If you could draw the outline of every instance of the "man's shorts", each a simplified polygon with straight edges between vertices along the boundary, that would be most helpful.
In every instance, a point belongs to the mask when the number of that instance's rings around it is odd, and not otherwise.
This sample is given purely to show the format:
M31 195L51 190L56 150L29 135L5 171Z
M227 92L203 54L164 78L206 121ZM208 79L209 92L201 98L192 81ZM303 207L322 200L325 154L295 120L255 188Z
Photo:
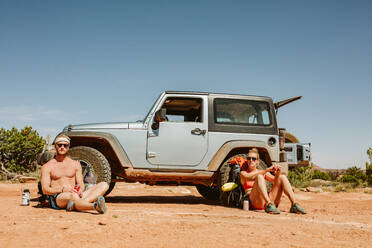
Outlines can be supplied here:
M56 199L59 194L59 193L56 194L47 196L49 197L49 203L51 207L52 208L57 210L61 210L63 208L58 207L56 201Z

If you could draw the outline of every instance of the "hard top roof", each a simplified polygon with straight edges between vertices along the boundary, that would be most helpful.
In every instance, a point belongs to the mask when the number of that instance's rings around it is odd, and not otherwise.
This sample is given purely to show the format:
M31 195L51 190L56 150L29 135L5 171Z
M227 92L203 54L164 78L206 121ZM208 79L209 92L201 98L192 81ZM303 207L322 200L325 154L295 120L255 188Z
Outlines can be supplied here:
M249 95L241 94L223 93L206 92L190 91L165 91L165 93L170 94L184 94L201 95L212 95L210 94L216 95L220 95L225 97L232 96L253 97L257 97L265 99L272 99L272 98L265 96Z

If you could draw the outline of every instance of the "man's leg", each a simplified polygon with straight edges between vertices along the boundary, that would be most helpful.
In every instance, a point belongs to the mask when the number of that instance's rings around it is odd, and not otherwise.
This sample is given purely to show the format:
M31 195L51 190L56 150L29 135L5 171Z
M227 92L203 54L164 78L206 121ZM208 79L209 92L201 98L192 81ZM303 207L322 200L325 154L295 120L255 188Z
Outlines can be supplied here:
M109 186L106 182L101 182L96 185L90 188L84 192L83 193L82 199L90 203L96 201L98 196L103 196L106 191L108 190Z
M63 192L65 193L61 193L57 196L56 201L57 206L61 208L66 208L67 204L68 204L69 200L72 200L74 204L75 209L78 211L89 210L93 210L94 208L94 204L87 201L79 197L77 193Z

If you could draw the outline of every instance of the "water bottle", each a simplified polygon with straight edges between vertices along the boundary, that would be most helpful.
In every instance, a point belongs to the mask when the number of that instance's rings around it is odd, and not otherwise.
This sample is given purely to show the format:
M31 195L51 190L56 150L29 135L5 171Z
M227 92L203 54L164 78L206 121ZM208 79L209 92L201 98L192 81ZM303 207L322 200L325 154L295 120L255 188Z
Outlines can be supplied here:
M24 206L28 206L30 203L30 193L29 189L25 189L22 194L22 204L20 205Z
M249 209L249 200L244 200L243 205L243 210L248 211Z

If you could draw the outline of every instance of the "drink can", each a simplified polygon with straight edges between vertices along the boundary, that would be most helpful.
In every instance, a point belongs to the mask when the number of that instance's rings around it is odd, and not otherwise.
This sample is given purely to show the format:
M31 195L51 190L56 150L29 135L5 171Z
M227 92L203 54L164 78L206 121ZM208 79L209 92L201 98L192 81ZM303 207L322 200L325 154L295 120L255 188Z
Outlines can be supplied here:
M22 204L20 205L24 206L28 206L30 203L30 193L29 189L25 189L22 194Z
M249 201L248 200L244 200L243 205L243 210L248 211L249 209Z

